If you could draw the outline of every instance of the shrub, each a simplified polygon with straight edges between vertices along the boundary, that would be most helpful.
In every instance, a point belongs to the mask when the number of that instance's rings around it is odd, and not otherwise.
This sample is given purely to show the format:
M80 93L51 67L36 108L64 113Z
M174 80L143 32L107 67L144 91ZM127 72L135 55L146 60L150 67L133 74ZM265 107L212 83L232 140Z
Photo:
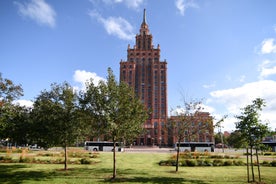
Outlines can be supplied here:
M233 161L231 160L227 160L225 161L224 162L224 166L232 166L233 165Z
M26 157L20 156L19 161L19 163L32 163L36 160L35 159L30 157Z
M269 162L264 160L262 164L264 166L270 166L270 163Z
M230 156L229 155L225 155L224 158L226 159L230 159Z
M80 159L80 163L83 164L90 164L91 162L91 161L85 158L81 158L83 159Z
M189 166L193 167L197 165L197 161L193 159L189 160L186 160L187 167L188 166Z
M159 162L160 167L161 166L168 166L168 161L162 160Z
M213 166L223 166L224 165L224 161L220 159L214 159L213 162Z
M206 166L213 166L212 161L208 159L204 160L205 167Z
M276 167L276 160L272 161L271 164L270 162L271 166Z
M264 156L271 156L275 154L272 152L266 152L265 151Z
M172 160L161 160L159 163L160 166L171 166L174 164L171 162L176 162Z
M204 161L205 160L199 159L197 159L197 166L205 166Z
M7 163L12 163L13 162L12 157L8 156L3 156L2 158L1 156L0 162Z
M95 152L96 153L89 153L89 157L92 158L98 158L99 157L99 153Z
M234 160L233 163L235 166L242 166L247 165L241 160Z
M210 158L219 159L223 159L225 157L222 155L211 155Z
M192 156L190 152L181 152L179 155L179 157L183 159L187 159L192 158ZM176 154L175 157L176 159Z
M187 166L187 164L186 160L183 160L178 163L181 163L181 166Z

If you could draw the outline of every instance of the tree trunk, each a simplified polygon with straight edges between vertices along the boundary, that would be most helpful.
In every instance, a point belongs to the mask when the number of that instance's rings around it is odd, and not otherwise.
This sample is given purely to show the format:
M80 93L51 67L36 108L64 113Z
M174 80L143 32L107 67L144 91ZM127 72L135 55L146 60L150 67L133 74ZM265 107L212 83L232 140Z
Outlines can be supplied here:
M180 145L180 139L178 140L177 151L176 164L176 172L178 172L179 163L179 159Z
M256 156L257 162L258 170L259 184L261 182L261 178L260 169L259 159L258 154L258 150L256 147Z
M113 175L112 179L115 179L116 177L116 143L113 139Z
M249 155L248 146L246 149L246 153L247 167L247 180L249 184L250 182L249 169L249 157L248 153Z
M254 172L254 168L253 157L253 146L250 146L250 148L251 152L250 150L251 155L250 153L251 161L251 167L252 177L252 181L255 182Z
M67 145L65 145L64 150L65 154L64 163L64 170L67 170L67 157L68 159L67 150Z

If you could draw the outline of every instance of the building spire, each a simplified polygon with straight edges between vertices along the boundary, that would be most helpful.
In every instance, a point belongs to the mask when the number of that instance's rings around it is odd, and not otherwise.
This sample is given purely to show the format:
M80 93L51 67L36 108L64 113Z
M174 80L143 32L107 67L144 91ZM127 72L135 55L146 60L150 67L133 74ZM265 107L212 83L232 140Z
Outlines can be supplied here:
M146 9L144 9L143 16L143 21L141 25L140 32L141 35L148 35L149 33L148 24L147 26L146 19Z
M143 23L146 24L146 9L144 9L143 18Z

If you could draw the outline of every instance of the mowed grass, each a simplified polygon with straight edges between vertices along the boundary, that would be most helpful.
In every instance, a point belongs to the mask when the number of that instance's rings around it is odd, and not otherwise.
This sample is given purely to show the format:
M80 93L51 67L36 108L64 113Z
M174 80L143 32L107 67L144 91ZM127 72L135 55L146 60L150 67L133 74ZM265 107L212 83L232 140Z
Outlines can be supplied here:
M69 165L69 170L64 172L62 164L0 164L0 183L12 184L15 183L19 184L24 183L62 183L71 184L76 183L80 184L91 183L142 183L163 184L167 183L176 184L182 183L189 184L229 184L236 183L234 184L246 183L247 179L246 174L246 167L242 166L216 167L180 167L178 173L175 173L175 167L163 166L159 166L158 163L161 160L167 160L172 154L158 153L117 153L117 179L111 182L113 162L112 153L100 153L99 157L94 159L99 163L88 165ZM276 183L276 167L261 167L262 179L266 184L272 184ZM257 178L257 169L255 173Z

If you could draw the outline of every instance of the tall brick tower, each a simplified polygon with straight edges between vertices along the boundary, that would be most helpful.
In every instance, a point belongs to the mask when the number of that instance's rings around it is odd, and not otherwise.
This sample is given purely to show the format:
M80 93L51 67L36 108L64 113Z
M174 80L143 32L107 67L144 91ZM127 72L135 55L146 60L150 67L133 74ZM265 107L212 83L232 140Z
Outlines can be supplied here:
M120 65L120 81L123 81L127 83L134 89L136 93L147 108L151 110L151 114L149 118L144 125L146 132L138 138L137 137L136 144L139 145L166 145L168 141L168 137L165 129L165 125L167 121L167 61L160 61L160 48L159 43L156 49L152 43L152 36L150 33L146 19L146 12L144 9L143 20L140 29L140 33L136 35L136 43L132 49L128 44L127 55L127 61L121 60Z

